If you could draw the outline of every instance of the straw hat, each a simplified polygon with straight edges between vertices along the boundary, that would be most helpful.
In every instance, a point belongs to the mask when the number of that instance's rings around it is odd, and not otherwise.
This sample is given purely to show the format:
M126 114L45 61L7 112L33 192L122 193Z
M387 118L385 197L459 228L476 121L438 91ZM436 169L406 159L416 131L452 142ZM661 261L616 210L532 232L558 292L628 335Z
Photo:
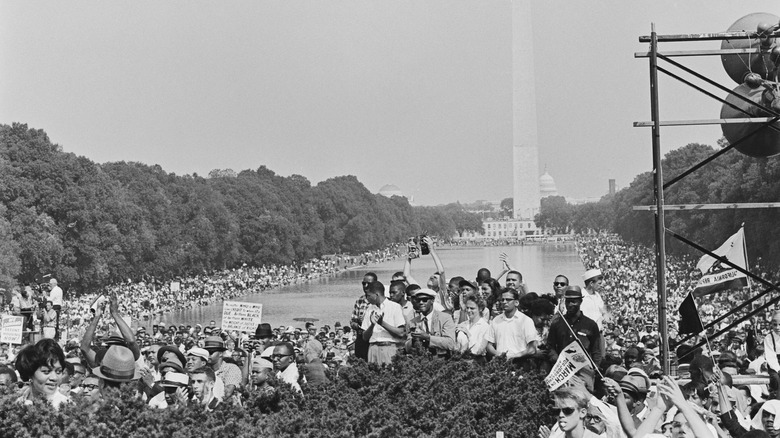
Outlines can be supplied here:
M110 347L104 356L100 366L93 369L92 373L105 380L116 382L128 382L140 379L140 373L135 366L135 360L132 352L129 348L115 345Z

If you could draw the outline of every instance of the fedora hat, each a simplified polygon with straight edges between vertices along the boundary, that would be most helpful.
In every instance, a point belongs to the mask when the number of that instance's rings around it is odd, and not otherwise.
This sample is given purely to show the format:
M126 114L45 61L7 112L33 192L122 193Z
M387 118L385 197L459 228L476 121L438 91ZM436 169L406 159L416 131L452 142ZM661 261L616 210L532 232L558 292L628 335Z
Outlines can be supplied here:
M217 351L226 351L224 340L219 336L209 336L205 338L204 345L204 349L210 352Z
M186 358L182 352L180 351L178 347L170 345L165 345L160 348L157 352L157 357L158 363L164 363L163 356L166 352L170 352L174 353L181 363L182 367L186 362Z
M185 371L182 365L180 365L176 362L172 361L168 361L163 363L158 366L158 369L161 371L165 369L166 368L170 368L170 370L166 371L166 373L171 372L171 371L181 373L185 373Z
M136 369L134 356L131 350L126 347L116 345L110 347L105 354L99 367L93 368L92 373L105 380L116 382L128 382L140 379L140 372Z
M255 334L256 339L259 339L269 337L273 337L273 333L270 324L266 323L262 323L257 326Z
M575 286L569 286L565 289L564 294L564 299L582 299L583 297L581 288L579 286L573 285Z

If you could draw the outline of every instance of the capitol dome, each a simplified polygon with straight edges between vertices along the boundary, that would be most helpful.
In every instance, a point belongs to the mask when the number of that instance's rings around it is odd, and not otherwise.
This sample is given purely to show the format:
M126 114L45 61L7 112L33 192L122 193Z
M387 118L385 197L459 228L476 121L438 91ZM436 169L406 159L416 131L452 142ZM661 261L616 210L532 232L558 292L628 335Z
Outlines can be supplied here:
M392 184L387 184L380 189L379 192L380 195L390 198L390 197L395 196L406 197L403 193L400 188Z
M550 196L558 196L557 188L554 179L545 169L545 173L539 178L540 190L540 197L543 198Z

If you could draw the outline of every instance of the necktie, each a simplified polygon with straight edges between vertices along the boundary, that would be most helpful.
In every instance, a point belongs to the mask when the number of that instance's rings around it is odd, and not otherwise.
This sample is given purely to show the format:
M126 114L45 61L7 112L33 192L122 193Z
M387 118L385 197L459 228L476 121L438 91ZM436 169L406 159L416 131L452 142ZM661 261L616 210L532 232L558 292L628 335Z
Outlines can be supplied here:
M423 320L424 324L425 332L429 334L430 332L429 326L427 318L423 316Z

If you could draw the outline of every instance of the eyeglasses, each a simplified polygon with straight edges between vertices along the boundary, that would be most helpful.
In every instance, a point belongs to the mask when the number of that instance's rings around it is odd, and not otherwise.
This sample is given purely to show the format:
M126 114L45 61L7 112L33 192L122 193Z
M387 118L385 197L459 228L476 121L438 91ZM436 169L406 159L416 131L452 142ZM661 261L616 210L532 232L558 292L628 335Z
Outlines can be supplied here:
M274 354L270 356L272 357L270 358L275 359L280 359L284 357L288 357L293 355L291 354Z
M502 302L506 302L515 301L515 299L513 298L501 298L497 301Z
M556 415L560 415L561 411L565 416L569 416L571 415L575 412L576 408L572 407L568 407L558 408L557 407L553 409L553 411Z
M100 387L99 386L95 384L81 384L80 387L88 391L91 391L96 389Z
M360 283L365 287L371 284L371 282L367 282L364 281Z
M556 286L566 286L569 284L565 282L554 282L553 285Z
M413 297L412 299L417 302L427 302L433 299L434 298L429 297L425 296L427 297Z
M599 423L602 421L601 417L600 417L596 415L588 415L585 417L585 421Z

